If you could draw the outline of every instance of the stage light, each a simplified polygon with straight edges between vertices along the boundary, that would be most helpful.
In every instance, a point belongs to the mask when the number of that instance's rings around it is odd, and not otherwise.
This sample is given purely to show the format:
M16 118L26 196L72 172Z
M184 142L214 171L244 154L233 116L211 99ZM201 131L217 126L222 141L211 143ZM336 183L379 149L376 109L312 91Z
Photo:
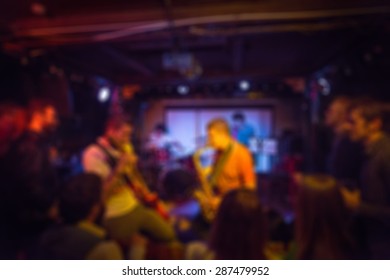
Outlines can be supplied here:
M240 90L244 91L248 91L250 88L250 83L248 81L244 80L242 80L241 82L240 80L239 86Z
M330 94L331 90L331 88L330 84L328 80L324 78L319 78L318 83L321 86L322 94L326 96Z
M181 95L187 95L189 92L189 87L186 85L179 85L177 88L177 92Z
M110 89L107 87L104 87L100 88L100 89L98 93L98 100L103 103L109 100L110 96Z
M43 16L47 14L47 10L46 6L45 6L39 1L40 2L35 2L30 5L31 12L35 15L38 16Z

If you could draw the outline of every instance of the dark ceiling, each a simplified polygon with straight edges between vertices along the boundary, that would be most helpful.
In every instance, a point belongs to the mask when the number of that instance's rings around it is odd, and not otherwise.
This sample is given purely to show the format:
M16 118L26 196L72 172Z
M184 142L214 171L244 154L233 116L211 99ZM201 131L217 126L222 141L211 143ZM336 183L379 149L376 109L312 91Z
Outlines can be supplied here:
M42 60L79 73L96 74L121 84L134 82L147 83L163 83L192 78L213 79L227 79L245 77L254 77L269 79L308 75L352 52L360 49L363 53L370 49L389 44L390 2L381 0L364 1L360 0L326 1L301 0L219 1L171 1L79 0L35 1L29 0L15 0L0 2L0 40L4 52L31 62ZM163 67L163 55L182 56L180 67Z

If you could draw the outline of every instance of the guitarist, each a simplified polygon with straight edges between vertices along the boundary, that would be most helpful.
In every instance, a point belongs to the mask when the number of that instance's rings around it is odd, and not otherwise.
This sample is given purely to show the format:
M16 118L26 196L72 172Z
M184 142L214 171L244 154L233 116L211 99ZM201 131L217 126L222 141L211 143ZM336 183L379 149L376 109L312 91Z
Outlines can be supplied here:
M151 239L155 241L169 242L175 239L174 231L170 224L167 222L155 211L142 205L139 201L133 190L129 187L129 182L126 176L128 170L133 168L136 164L137 158L133 152L129 151L129 145L126 152L122 147L129 144L129 140L131 136L133 128L129 120L122 116L115 116L110 118L106 124L104 135L99 137L96 142L88 146L83 153L83 166L85 171L94 173L100 176L105 182L104 194L105 206L104 224L112 238L124 242L128 242L135 233L142 233Z
M204 178L200 178L203 183L203 187L211 188L209 190L204 189L204 196L197 194L202 207L205 206L216 211L223 196L230 191L236 189L241 188L256 189L256 178L252 156L247 148L233 139L231 135L229 126L225 119L217 118L210 121L207 126L208 141L208 145L217 151L211 169L202 174L198 174Z

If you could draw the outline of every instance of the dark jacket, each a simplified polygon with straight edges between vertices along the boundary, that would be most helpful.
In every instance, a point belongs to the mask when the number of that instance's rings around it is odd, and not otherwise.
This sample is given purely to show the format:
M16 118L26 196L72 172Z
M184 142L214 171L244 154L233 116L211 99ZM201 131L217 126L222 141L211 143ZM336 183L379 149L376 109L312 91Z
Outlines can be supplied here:
M60 225L50 229L43 234L40 240L37 258L40 259L80 260L86 259L89 252L97 245L104 240L104 239L85 230L75 225Z
M374 258L390 258L390 137L384 136L367 148L367 159L363 167L361 183L362 187L362 203L358 210L361 215L364 219L365 229L366 230L368 246L375 249L371 251ZM380 255L376 254L375 250L381 250Z
M35 225L45 220L47 212L55 200L58 188L58 183L55 169L51 164L49 154L49 146L43 138L36 134L27 131L21 138L14 142L8 151L0 160L0 171L1 191L2 197L0 198L2 214L6 215L7 221L19 228L29 229L33 229Z
M351 185L357 187L360 180L361 169L365 159L364 148L362 144L358 142L354 142L350 140L348 136L344 135L339 136L335 136L328 160L328 169L329 173L337 179L341 181L345 184Z

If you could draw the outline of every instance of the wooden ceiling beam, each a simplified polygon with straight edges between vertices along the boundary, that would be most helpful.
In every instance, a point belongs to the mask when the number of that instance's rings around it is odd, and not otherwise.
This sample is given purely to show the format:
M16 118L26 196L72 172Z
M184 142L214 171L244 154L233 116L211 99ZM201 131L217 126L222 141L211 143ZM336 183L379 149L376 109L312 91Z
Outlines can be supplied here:
M153 71L146 67L145 65L123 53L122 52L110 47L104 46L106 47L100 47L100 48L103 52L105 54L109 56L114 59L117 63L121 64L145 76L150 77L154 76L154 75Z
M15 37L42 37L63 34L99 33L93 38L98 41L111 40L119 37L128 36L167 29L169 25L162 11L134 11L110 14L70 16L66 17L50 19L50 18L31 20L23 20L12 23L9 27ZM377 15L383 14L388 15L390 12L390 5L359 8L318 10L281 11L267 12L263 10L259 10L256 5L246 5L240 6L219 5L217 8L208 7L203 9L198 8L186 9L173 8L173 25L176 27L184 27L215 23L220 24L232 22L245 22L295 20L308 20L354 16ZM236 7L236 9L231 9L231 7Z

